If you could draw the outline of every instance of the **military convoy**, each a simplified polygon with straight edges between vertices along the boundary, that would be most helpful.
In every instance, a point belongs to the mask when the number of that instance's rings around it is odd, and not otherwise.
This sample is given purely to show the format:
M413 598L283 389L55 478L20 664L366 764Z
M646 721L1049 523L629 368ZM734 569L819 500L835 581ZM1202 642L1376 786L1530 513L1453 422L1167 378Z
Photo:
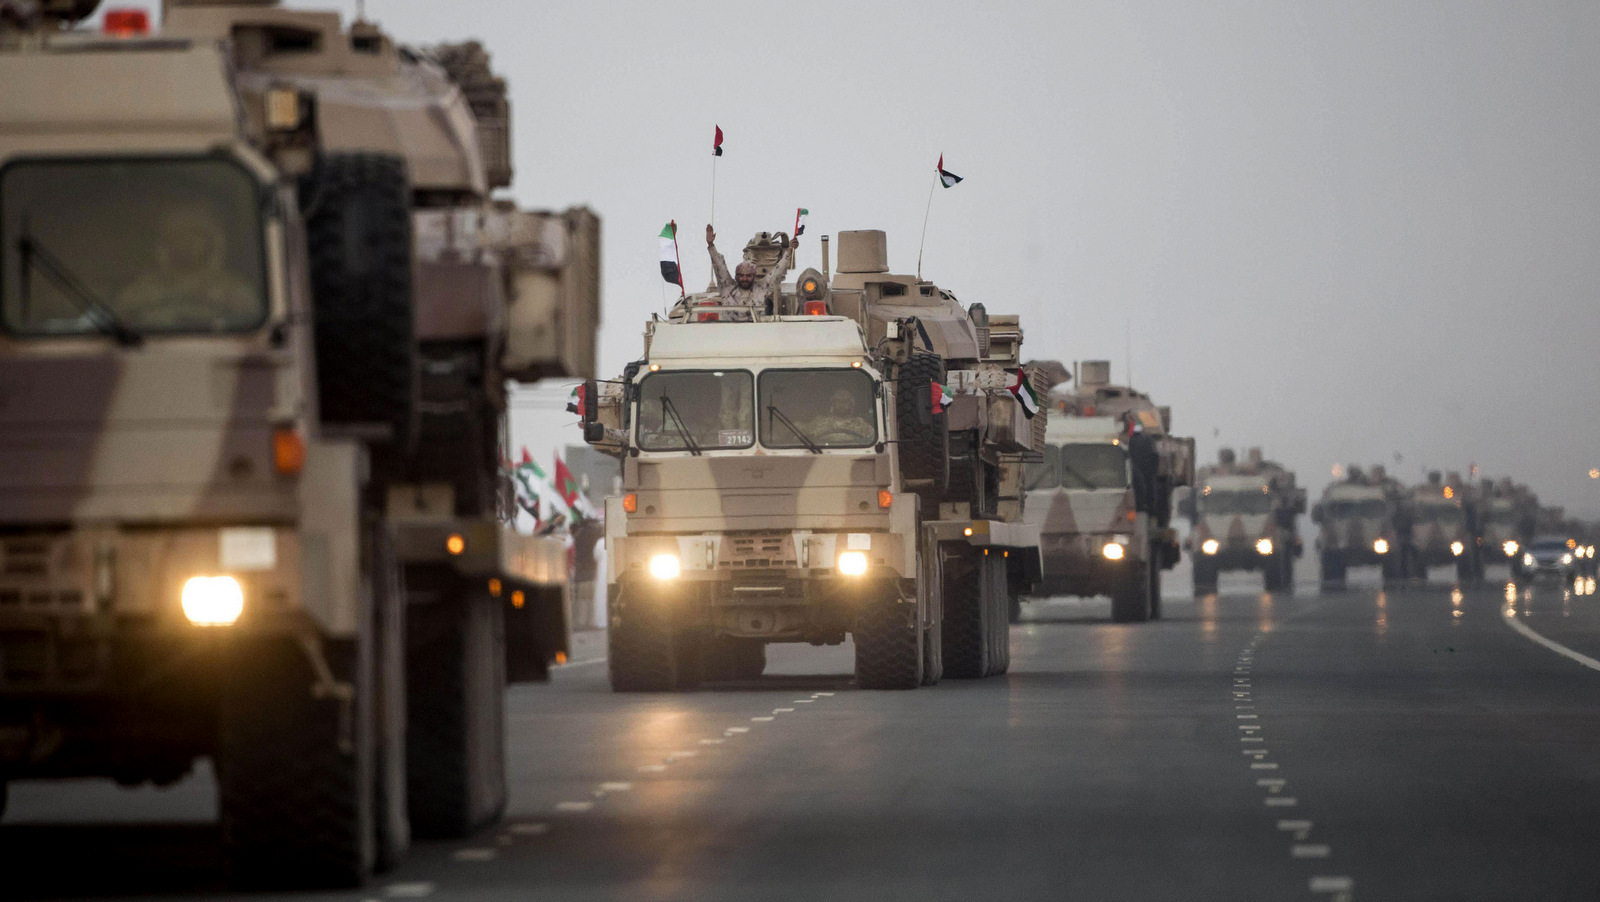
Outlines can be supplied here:
M506 802L502 693L507 680L539 679L566 642L560 608L540 588L547 549L508 530L502 443L506 381L591 373L598 302L598 220L585 210L531 214L490 198L511 180L505 92L478 47L447 48L434 56L398 46L373 24L246 0L170 0L159 35L138 12L107 17L113 35L70 29L95 2L26 3L0 18L0 515L0 779L109 776L125 784L174 782L201 756L215 759L223 848L237 884L350 885L401 855L411 836L458 836L499 815Z
M1426 483L1415 487L1409 500L1410 535L1404 538L1405 551L1411 564L1409 577L1425 579L1428 568L1449 565L1456 569L1458 580L1465 584L1479 582L1484 578L1484 567L1480 504L1476 489L1463 483L1458 473L1451 473L1446 481L1438 471L1429 472Z
M1407 571L1405 550L1409 545L1410 524L1406 510L1406 492L1398 481L1390 478L1382 465L1373 466L1369 472L1351 464L1342 480L1327 485L1319 502L1311 510L1312 521L1320 527L1317 545L1320 557L1321 582L1328 587L1343 587L1350 567L1378 566L1385 582L1390 583L1405 579Z
M1238 570L1261 572L1266 591L1294 591L1294 560L1303 554L1303 544L1298 533L1298 516L1306 512L1306 491L1296 485L1295 474L1276 462L1264 458L1260 448L1251 448L1241 463L1232 448L1220 448L1217 463L1200 469L1193 492L1182 503L1193 524L1187 541L1193 566L1193 584L1196 595L1217 591L1219 573Z
M1075 391L1065 367L1055 361L1037 365L1040 373L1057 373L1048 398L1050 416L1041 460L1027 466L1027 520L1040 529L1042 579L1038 595L1111 596L1113 619L1119 622L1144 621L1161 617L1160 575L1179 561L1180 545L1170 522L1173 490L1191 485L1194 473L1194 441L1170 435L1171 408L1157 407L1144 393L1111 384L1108 361L1085 361L1079 369Z
M769 642L839 643L853 636L857 681L865 688L908 689L947 677L974 678L1004 672L1009 665L1008 608L1039 579L1038 529L1023 520L1023 469L1044 444L1044 414L1029 418L1041 393L1018 358L1023 335L1016 317L994 315L917 276L891 274L883 231L841 232L837 272L830 272L824 237L821 270L807 269L770 299L773 310L726 306L716 293L688 295L663 319L646 323L643 355L616 380L585 385L583 409L585 439L622 460L622 492L606 504L610 680L618 691L689 689L708 679L747 678L761 674ZM744 257L766 275L788 237L762 233L747 245Z

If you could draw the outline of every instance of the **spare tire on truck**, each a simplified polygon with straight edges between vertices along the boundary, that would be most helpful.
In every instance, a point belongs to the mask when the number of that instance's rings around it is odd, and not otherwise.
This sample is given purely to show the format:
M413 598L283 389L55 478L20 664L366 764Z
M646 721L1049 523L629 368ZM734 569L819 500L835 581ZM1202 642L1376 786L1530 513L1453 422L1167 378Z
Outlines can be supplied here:
M945 412L935 413L925 420L926 399L931 398L932 385L943 383L946 374L943 359L936 354L918 353L898 367L896 375L896 416L902 479L912 486L921 499L923 511L935 511L949 485L950 465Z
M412 439L418 374L412 266L411 194L404 160L384 154L340 153L321 156L312 172L302 180L300 198L306 221L320 414L324 423L356 429L404 449Z

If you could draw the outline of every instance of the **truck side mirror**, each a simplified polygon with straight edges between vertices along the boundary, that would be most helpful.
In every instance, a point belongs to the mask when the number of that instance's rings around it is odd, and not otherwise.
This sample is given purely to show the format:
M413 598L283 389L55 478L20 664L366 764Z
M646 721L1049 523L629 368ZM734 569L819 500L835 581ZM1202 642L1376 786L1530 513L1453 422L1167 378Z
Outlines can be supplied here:
M602 423L590 421L583 424L583 433L584 439L587 443L594 444L603 442L606 437L605 427Z
M582 387L581 410L581 418L586 425L598 419L598 388L596 380L586 380Z

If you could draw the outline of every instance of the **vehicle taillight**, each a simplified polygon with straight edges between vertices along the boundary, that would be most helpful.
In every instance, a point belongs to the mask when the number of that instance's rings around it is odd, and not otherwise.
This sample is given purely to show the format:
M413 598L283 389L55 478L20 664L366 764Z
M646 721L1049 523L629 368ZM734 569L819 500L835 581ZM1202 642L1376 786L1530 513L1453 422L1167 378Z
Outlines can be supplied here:
M106 11L103 21L103 33L116 37L133 37L146 35L150 32L148 10L129 8L119 8Z
M274 467L278 473L285 475L297 475L303 470L306 460L306 447L303 439L294 427L279 427L273 431L272 443Z
M638 505L638 498L636 493L628 493L623 496L622 507L626 513L636 513Z
M888 509L892 506L893 500L893 496L892 492L886 489L880 489L878 492L878 505L880 509Z

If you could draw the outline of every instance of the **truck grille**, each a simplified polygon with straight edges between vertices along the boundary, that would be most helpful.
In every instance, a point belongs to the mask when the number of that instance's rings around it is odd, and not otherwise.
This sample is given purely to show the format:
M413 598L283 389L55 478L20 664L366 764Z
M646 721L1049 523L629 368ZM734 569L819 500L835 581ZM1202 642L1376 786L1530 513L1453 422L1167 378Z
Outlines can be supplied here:
M0 612L59 613L86 613L87 567L68 536L10 536L0 540Z
M719 568L766 568L796 565L794 546L791 535L785 532L735 534L728 536L723 543L723 550L718 562Z

